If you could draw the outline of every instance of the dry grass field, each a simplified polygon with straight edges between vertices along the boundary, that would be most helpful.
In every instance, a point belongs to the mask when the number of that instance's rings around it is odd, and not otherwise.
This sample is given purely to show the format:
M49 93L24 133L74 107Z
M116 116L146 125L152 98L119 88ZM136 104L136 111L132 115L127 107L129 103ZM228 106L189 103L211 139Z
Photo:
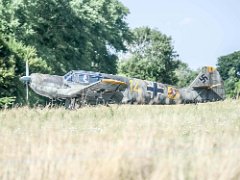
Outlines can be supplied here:
M86 107L75 111L70 111L63 108L43 109L37 108L33 109L21 108L0 111L0 179L52 179L80 179L93 180L98 179L102 180L149 179L153 180L162 179L223 179L240 179L240 101L226 101L222 102L193 105L153 106L134 105Z

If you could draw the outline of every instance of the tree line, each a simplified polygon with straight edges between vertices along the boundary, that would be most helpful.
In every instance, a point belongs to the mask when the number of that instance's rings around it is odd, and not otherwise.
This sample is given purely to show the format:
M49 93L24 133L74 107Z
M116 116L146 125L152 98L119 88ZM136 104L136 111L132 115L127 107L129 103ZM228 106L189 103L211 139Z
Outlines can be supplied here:
M19 77L23 76L25 72L25 62L29 61L30 72L37 72L62 75L71 70L76 69L88 70L114 74L118 74L170 84L175 84L180 87L186 86L195 78L196 72L190 69L187 64L182 62L175 51L171 38L158 30L147 27L142 27L130 29L126 21L129 10L122 3L117 0L100 0L98 1L88 0L0 0L0 107L13 103L18 104L25 104L25 89L23 84L19 81ZM217 66L226 83L226 89L229 96L234 97L239 93L239 81L235 76L235 72L240 66L240 52L235 53L225 56L219 58ZM43 103L47 100L30 92L30 103ZM125 54L122 57L118 54Z

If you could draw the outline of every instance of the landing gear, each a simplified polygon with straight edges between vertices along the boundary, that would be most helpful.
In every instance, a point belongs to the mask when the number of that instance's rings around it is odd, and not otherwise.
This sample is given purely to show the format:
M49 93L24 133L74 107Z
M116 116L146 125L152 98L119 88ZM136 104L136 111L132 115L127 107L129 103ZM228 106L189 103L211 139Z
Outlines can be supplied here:
M65 100L65 108L68 109L78 109L86 105L87 105L86 101L84 97L78 97L74 98L70 98Z
M70 99L66 99L65 102L65 108L68 109L75 109L76 102L76 98L72 98Z
M100 94L96 99L96 105L103 105L107 107L110 107L109 102L104 99L103 97L103 93L101 91Z

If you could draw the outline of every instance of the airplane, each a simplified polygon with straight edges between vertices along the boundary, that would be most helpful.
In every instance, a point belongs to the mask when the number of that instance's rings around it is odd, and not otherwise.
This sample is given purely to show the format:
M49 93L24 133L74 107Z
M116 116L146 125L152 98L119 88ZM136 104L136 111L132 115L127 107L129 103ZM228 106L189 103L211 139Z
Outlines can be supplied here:
M65 107L71 109L77 108L85 104L95 105L96 104L110 104L115 103L120 104L124 104L128 103L133 104L172 104L206 102L224 100L225 98L224 84L218 71L214 67L206 66L201 69L201 71L193 82L187 87L178 89L174 86L166 84L122 76L90 71L78 70L73 70L62 76L45 74L35 73L29 75L29 69L27 61L26 64L26 75L19 79L26 84L27 98L28 100L28 86L30 86L33 91L38 94L52 99L61 99L65 100Z

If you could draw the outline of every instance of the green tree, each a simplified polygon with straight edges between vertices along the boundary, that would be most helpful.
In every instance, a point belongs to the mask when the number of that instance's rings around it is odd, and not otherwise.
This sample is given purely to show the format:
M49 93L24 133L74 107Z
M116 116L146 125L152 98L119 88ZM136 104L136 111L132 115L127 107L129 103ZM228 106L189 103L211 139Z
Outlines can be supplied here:
M232 97L237 97L238 95L239 80L237 77L236 73L239 68L240 70L240 51L238 51L228 55L219 57L218 60L217 66L218 70L221 75L223 79L225 84L225 88L227 96Z
M240 81L239 81L235 83L235 88L236 98L239 99L240 95Z
M174 72L178 66L179 61L175 60L178 56L174 50L171 37L169 37L155 29L151 29L147 27L141 27L133 30L133 41L128 44L128 51L127 58L123 60L119 65L119 73L124 74L128 76L160 82L165 83L174 84L177 82L177 78Z
M197 71L194 71L189 68L188 64L187 64L183 62L179 61L179 63L178 67L175 71L176 75L178 79L177 86L180 87L185 87L189 85L190 85L191 82L195 79L197 75Z
M11 100L15 97L18 103L24 102L25 93L23 84L19 81L19 77L25 74L25 63L28 59L30 67L30 72L38 72L56 74L63 74L70 70L75 69L95 70L110 73L116 73L117 63L117 59L116 52L126 50L124 42L130 40L131 34L127 24L124 19L129 12L118 0L101 0L97 1L85 0L27 0L21 0L17 1L11 0L0 0L0 98L7 97ZM2 98L1 102L10 102Z
M87 0L40 0L32 1L24 0L17 11L16 15L19 19L19 27L21 27L17 37L22 41L36 48L39 56L46 60L48 64L51 68L53 73L65 73L72 69L96 70L109 73L116 73L116 67L117 57L113 52L125 50L124 41L129 39L130 35L128 27L125 21L125 18L128 13L128 9L123 6L118 0L101 0L97 1Z
M49 69L46 64L42 59L37 57L36 49L32 47L24 45L21 41L17 41L15 37L17 29L19 25L18 20L14 18L15 14L18 5L16 2L15 4L10 0L2 0L0 3L0 107L11 104L15 101L17 103L23 103L25 98L24 86L22 84L19 80L19 77L23 75L25 71L25 61L28 59L33 70L45 72Z

